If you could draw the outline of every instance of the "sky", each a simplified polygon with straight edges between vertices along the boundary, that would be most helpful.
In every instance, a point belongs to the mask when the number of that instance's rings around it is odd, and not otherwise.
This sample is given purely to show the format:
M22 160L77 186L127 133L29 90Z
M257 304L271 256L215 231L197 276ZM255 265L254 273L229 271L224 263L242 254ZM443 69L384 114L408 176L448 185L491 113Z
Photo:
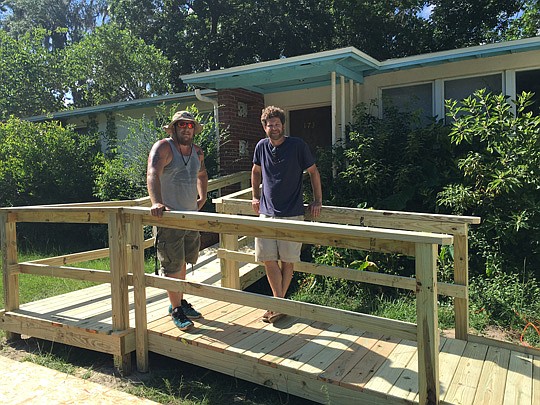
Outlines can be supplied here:
M423 9L420 14L421 17L427 20L429 18L434 7L434 6L430 4L431 5L426 5Z

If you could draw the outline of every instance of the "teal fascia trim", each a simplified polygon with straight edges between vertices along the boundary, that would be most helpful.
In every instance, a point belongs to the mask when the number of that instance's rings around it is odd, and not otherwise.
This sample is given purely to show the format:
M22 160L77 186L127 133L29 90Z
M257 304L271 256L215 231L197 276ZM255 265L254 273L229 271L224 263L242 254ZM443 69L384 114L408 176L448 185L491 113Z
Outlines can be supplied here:
M335 71L338 75L341 75L353 80L361 84L362 83L364 82L364 76L363 74L359 74L348 68L340 65L336 66Z
M172 103L178 101L183 101L193 99L195 102L197 99L193 92L185 92L181 93L176 93L168 95L126 101L115 103L104 104L96 106L86 107L71 110L61 111L53 113L25 118L26 121L35 122L39 122L52 119L60 119L107 112L123 110L133 108L147 107L156 106L163 103ZM201 94L208 97L216 96L217 92L213 90L202 90Z
M352 47L259 63L219 70L186 75L180 78L186 83L206 88L221 89L241 87L252 89L263 94L303 88L310 84L316 88L330 82L329 74L333 71L359 83L363 82L365 76L380 74L391 71L436 65L474 58L484 58L509 53L530 51L540 49L540 37L534 37L525 39L432 53L388 60L380 62Z
M266 89L258 91L263 94L269 94L281 92L291 91L298 90L311 89L328 86L331 83L328 81L320 82L306 83L302 84L290 85L282 87L273 87Z
M510 41L500 43L483 45L472 47L420 55L396 59L391 59L381 62L380 70L368 73L372 75L392 71L426 66L430 66L470 59L493 57L505 54L521 52L532 51L540 49L540 37L533 37L520 40Z
M338 70L348 78L359 82L363 82L363 71L378 68L379 62L354 48L350 47L335 50L259 63L226 69L181 76L182 82L209 88L220 89L240 87L244 88L251 87L257 89L261 88L263 92L276 92L275 88L283 89L288 81L292 87L302 86L306 83L312 82L317 86L324 81L328 84L330 80L330 72Z

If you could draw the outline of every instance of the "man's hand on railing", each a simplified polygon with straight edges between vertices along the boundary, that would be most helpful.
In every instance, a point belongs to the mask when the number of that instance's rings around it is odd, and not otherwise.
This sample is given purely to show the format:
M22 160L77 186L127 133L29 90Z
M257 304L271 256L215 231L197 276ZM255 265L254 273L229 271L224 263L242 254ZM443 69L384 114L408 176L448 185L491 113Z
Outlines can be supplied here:
M153 216L162 217L163 213L163 211L169 211L168 207L161 203L154 203L151 207L151 213Z
M260 200L256 198L253 198L252 201L252 207L255 213L258 214L259 214L260 204Z
M308 206L308 208L313 218L317 218L320 215L322 206L322 202L318 201L312 201Z

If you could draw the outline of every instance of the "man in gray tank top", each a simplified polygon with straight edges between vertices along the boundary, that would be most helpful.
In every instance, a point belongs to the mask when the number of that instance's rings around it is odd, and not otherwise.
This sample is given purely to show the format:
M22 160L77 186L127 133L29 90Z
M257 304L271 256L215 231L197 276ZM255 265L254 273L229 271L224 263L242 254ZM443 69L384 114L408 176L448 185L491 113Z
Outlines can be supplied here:
M197 122L191 113L187 111L177 111L170 122L164 129L171 137L157 141L153 146L149 154L147 170L147 189L152 202L151 215L161 217L164 211L175 210L186 211L196 211L202 208L206 201L207 196L208 178L204 162L204 154L201 148L193 143L193 137L202 130L201 124ZM196 263L199 254L200 244L200 236L198 231L194 231L157 227L156 237L157 255L160 262L160 274L166 276L184 280L186 276L186 263ZM193 308L183 297L183 293L168 291L170 303L169 312L175 325L181 330L186 330L193 326L191 319L202 317L200 313Z

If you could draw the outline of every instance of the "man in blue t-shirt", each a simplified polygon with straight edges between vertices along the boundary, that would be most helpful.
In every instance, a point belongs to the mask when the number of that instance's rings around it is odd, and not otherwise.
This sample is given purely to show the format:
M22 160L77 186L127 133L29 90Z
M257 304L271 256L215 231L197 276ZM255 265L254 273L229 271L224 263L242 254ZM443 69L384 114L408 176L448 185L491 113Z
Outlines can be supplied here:
M310 214L315 218L320 215L322 204L322 191L320 175L312 155L307 144L301 139L284 135L285 114L283 110L277 107L269 106L262 110L261 122L267 137L259 141L255 148L251 178L252 186L252 205L254 210L260 217L281 219L304 220L303 189L302 184L304 169L310 176L314 200L309 205ZM284 298L292 279L294 267L294 263L300 261L301 243L259 238L255 238L255 252L256 260L264 262L267 277L274 296ZM269 310L263 315L263 322L273 322L282 317L280 313ZM262 191L260 187L262 182Z

